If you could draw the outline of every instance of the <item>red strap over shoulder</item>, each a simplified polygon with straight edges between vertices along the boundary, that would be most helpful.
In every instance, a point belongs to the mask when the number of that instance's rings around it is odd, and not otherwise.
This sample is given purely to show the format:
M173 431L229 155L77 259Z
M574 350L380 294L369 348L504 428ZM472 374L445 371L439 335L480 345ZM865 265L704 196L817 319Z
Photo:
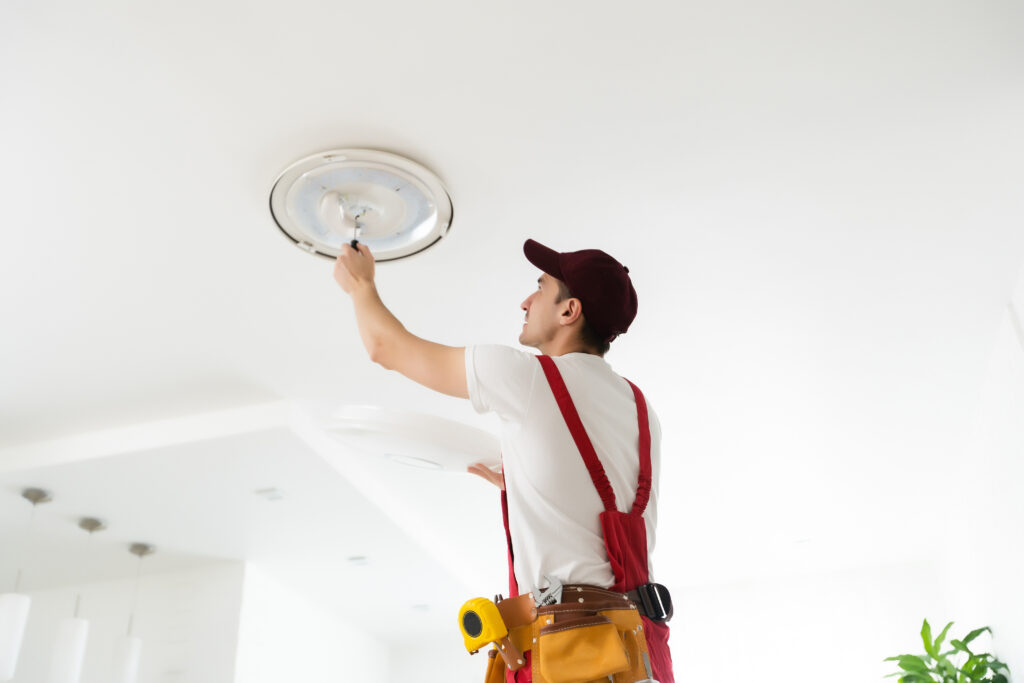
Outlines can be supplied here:
M552 358L541 354L538 358L561 412L603 503L606 511L617 511L614 492L583 425L563 379ZM634 514L642 515L649 499L651 485L650 434L646 402L641 392L633 383L626 380L632 388L637 405L639 433L640 470L637 492L632 510Z
M613 512L617 509L613 490L584 427L561 375L551 357L540 355L539 359L560 410L606 509Z
M509 597L516 597L519 595L518 586L514 571L514 556L510 532L508 506L507 494L504 488L501 492L501 505L503 521L507 544L508 571L509 583Z
M632 510L633 514L642 515L648 503L652 484L652 471L650 453L651 439L647 406L645 398L639 388L629 380L626 379L633 391L638 413L640 470L637 490Z

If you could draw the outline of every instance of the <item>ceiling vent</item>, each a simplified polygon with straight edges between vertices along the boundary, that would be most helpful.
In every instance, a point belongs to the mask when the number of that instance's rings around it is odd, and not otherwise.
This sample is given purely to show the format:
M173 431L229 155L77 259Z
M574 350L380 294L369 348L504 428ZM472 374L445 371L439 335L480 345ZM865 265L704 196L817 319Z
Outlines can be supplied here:
M275 182L270 195L270 210L275 221L284 234L305 251L335 260L343 246L357 240L368 245L377 261L388 261L410 256L429 248L448 233L452 219L452 205L450 196L438 177L425 167L402 156L382 151L362 149L340 149L316 154L297 161L286 169Z

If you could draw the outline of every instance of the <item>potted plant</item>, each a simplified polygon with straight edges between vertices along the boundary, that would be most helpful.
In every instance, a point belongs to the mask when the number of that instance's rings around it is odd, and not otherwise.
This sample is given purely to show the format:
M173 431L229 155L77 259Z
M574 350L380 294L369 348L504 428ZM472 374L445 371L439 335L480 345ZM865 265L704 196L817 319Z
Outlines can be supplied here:
M968 645L984 631L992 632L989 627L975 629L961 640L953 639L948 643L952 649L942 652L942 645L953 622L949 623L933 641L929 622L925 618L921 633L926 655L900 655L887 658L883 661L896 661L901 670L885 677L899 676L898 683L1008 683L1009 667L989 653L974 653ZM953 660L963 660L959 665Z

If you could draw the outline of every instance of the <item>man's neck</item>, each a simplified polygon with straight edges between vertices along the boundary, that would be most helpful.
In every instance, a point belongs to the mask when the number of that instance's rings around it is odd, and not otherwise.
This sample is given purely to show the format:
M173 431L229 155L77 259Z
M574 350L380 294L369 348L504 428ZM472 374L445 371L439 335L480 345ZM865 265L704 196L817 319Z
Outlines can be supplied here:
M567 340L555 339L540 345L536 347L541 354L554 357L564 355L570 353L585 353L593 355L598 355L591 349L586 347L577 340Z

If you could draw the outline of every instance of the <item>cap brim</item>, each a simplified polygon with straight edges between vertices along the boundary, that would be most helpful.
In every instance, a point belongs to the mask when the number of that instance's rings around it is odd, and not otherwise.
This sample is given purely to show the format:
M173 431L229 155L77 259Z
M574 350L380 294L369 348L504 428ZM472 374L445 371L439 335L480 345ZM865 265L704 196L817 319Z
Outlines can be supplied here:
M538 268L552 276L560 280L564 280L560 265L559 252L549 248L531 239L529 239L524 242L523 248L524 254L528 261Z

